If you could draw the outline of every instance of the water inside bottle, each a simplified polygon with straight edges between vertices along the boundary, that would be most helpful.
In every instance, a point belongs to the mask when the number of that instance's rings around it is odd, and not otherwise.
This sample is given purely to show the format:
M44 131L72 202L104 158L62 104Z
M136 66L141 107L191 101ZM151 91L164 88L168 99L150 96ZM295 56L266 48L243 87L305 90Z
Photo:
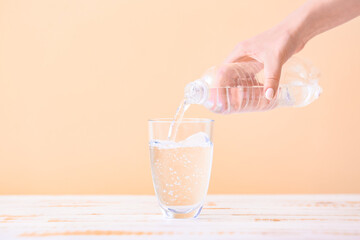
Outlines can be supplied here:
M263 86L259 85L213 88L208 89L208 95L207 99L203 104L207 109L213 112L223 114L228 114L259 111L268 111L278 107L302 107L309 104L318 98L322 90L321 87L314 83L309 84L301 81L293 81L289 84L281 84L278 89L275 97L271 100L266 99ZM178 127L181 123L185 112L190 106L191 99L184 98L181 102L177 110L173 121L169 129L168 140L175 141Z

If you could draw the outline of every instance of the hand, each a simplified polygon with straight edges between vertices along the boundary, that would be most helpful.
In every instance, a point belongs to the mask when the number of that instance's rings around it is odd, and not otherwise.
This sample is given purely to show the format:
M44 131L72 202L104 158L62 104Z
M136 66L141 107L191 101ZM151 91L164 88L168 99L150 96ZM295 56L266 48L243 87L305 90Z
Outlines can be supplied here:
M304 44L287 30L287 26L279 25L254 37L239 43L227 58L224 63L248 61L256 61L264 65L264 70L265 80L264 85L264 95L269 100L273 99L278 89L282 65L294 54L301 50Z
M360 0L309 0L287 17L278 25L252 38L239 43L225 61L227 63L242 61L254 60L264 65L264 73L265 77L264 86L264 93L267 99L272 99L275 95L278 88L282 65L294 54L301 50L307 41L319 34L332 28L342 24L360 15Z
M207 71L204 78L208 80L209 88L208 96L206 104L207 108L216 113L227 114L254 111L264 111L269 110L277 106L276 97L271 100L266 99L264 95L264 84L258 81L257 75L263 68L263 64L253 60L251 61L246 61L224 64L212 68Z

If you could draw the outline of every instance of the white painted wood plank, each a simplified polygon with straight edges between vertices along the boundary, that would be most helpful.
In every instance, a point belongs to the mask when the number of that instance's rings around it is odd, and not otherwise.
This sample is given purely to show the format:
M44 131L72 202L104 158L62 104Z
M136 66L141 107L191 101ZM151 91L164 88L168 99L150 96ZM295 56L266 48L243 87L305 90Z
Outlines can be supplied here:
M240 239L360 239L360 195L210 195L202 213L198 219L182 220L163 219L154 196L109 196L0 196L0 239L111 239Z

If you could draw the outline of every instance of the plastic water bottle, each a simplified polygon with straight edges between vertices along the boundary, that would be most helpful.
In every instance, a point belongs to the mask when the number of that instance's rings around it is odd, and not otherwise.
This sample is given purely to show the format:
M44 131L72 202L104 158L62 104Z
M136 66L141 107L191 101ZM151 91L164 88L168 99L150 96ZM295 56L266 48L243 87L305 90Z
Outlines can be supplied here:
M186 104L199 104L216 113L227 114L255 111L264 111L273 109L279 107L302 107L307 105L317 99L322 91L322 88L318 85L319 71L310 63L302 59L293 57L284 64L282 70L279 89L272 100L266 99L263 86L264 78L263 64L254 61L250 62L230 63L211 68L199 79L188 84L185 88L185 100Z

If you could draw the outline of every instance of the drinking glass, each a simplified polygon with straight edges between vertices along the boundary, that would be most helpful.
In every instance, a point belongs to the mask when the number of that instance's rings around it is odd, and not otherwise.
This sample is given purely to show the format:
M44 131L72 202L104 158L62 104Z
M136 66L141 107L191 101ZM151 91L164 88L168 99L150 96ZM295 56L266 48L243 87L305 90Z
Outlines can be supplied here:
M150 143L149 141L151 163L152 177L156 195L161 209L165 217L172 218L196 218L200 213L204 203L208 188L211 170L213 151L212 134L213 120L207 119L185 118L176 127L176 141L169 141L168 134L173 119L164 119L157 119L149 120L149 129Z

